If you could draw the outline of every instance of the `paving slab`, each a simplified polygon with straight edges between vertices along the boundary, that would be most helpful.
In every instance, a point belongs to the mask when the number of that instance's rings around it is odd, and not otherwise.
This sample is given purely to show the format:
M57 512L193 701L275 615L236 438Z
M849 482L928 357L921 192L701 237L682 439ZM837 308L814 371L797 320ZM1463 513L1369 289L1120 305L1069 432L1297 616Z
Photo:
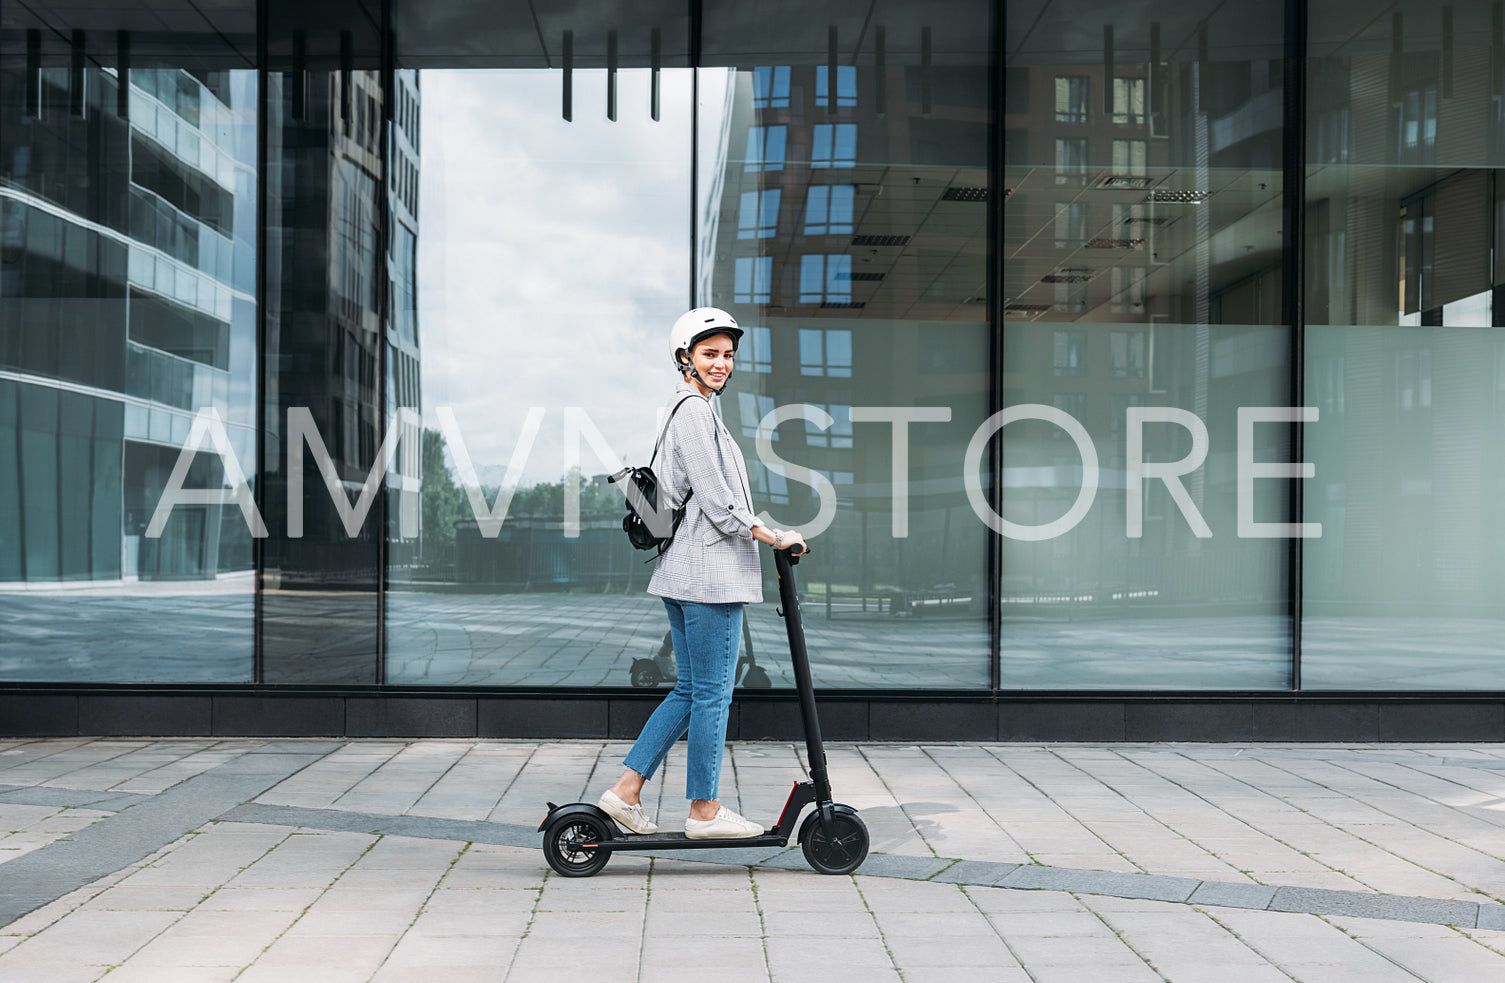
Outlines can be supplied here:
M596 878L560 878L543 863L537 826L546 801L585 798L620 766L623 742L80 740L0 743L0 808L15 809L0 899L0 981L151 980L402 983L439 973L448 981L549 982L613 965L635 966L637 983L699 979L709 971L732 983L902 979L909 983L969 978L1036 983L1214 978L1228 982L1492 978L1505 962L1505 824L1493 806L1505 798L1505 746L834 744L827 750L835 783L874 833L869 857L853 876L811 872L798 847L616 854ZM803 750L796 744L732 744L722 797L753 816L782 802ZM677 746L644 799L672 823L686 760Z
M105 812L117 811L144 800L147 796L140 793L125 793L113 791L92 791L64 788L13 786L0 786L0 803L8 803L90 809Z
M1269 905L1270 910L1328 915L1344 915L1400 921L1412 921L1476 927L1479 910L1477 903L1436 899L1361 894L1357 892L1317 890L1297 887L1280 887Z
M1268 910L1279 888L1262 885L1203 881L1187 899L1192 904Z
M996 882L997 886L1020 889L1050 890L1168 901L1186 901L1202 882L1182 878L1100 871L1022 865Z
M931 877L952 865L952 860L939 858L913 857L876 853L870 853L860 868L867 876L881 876L923 880Z
M931 881L988 886L996 884L1018 868L1019 864L1003 864L984 861L962 860L951 864L931 877Z
M231 807L254 796L309 763L314 755L284 753L238 758L184 782L82 830L67 839L7 862L0 884L0 924L7 923L74 888L80 887L147 855L158 847L222 815Z

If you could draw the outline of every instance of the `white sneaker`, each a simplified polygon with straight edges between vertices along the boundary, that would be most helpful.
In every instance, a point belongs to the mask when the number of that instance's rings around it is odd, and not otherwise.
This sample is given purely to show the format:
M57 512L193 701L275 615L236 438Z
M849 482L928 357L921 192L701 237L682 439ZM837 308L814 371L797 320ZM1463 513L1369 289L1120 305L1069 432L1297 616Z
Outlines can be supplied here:
M598 800L598 807L633 833L642 834L652 834L658 830L657 824L648 819L640 803L628 805L609 788Z
M685 822L685 832L688 839L739 838L755 837L764 833L764 828L721 806L713 819L704 821L687 818Z

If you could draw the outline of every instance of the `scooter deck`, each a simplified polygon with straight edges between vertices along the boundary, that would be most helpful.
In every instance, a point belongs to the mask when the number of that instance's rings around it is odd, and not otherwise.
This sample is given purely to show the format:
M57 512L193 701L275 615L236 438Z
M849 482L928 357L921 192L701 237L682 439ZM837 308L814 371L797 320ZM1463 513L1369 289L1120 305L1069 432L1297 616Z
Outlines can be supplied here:
M733 838L691 838L682 833L627 834L622 837L581 845L588 848L593 847L609 850L659 850L746 847L782 847L788 844L788 834L769 832L755 837Z

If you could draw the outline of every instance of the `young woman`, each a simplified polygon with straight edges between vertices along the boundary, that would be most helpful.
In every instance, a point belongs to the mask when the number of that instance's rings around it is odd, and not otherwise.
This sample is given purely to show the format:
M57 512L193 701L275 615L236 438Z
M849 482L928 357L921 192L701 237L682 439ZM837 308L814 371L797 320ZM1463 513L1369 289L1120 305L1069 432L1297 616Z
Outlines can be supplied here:
M674 744L688 732L686 795L691 804L684 831L689 838L740 838L760 835L764 829L720 805L717 796L728 709L732 698L744 605L763 600L756 542L784 550L804 541L798 532L771 530L754 516L743 455L710 403L728 381L742 331L730 314L715 308L696 308L679 317L671 329L670 350L681 381L669 406L684 402L672 418L665 439L661 478L671 506L687 508L669 549L659 557L647 591L662 598L667 611L679 681L650 718L628 755L621 778L599 798L598 806L633 833L654 833L658 828L641 809L640 792Z

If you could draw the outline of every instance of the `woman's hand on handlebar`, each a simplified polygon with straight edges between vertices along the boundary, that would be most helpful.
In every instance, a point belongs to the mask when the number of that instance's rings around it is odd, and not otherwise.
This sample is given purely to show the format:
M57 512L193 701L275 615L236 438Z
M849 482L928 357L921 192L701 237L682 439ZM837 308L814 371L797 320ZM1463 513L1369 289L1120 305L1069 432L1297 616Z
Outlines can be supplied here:
M797 543L805 550L809 548L803 537L799 532L792 530L777 530L760 525L753 528L753 534L755 539L772 547L778 544L776 548L783 549L788 549Z
M782 546L780 548L788 550L798 544L800 549L794 551L797 556L804 552L808 552L809 547L804 538L798 531L788 530L783 532Z

